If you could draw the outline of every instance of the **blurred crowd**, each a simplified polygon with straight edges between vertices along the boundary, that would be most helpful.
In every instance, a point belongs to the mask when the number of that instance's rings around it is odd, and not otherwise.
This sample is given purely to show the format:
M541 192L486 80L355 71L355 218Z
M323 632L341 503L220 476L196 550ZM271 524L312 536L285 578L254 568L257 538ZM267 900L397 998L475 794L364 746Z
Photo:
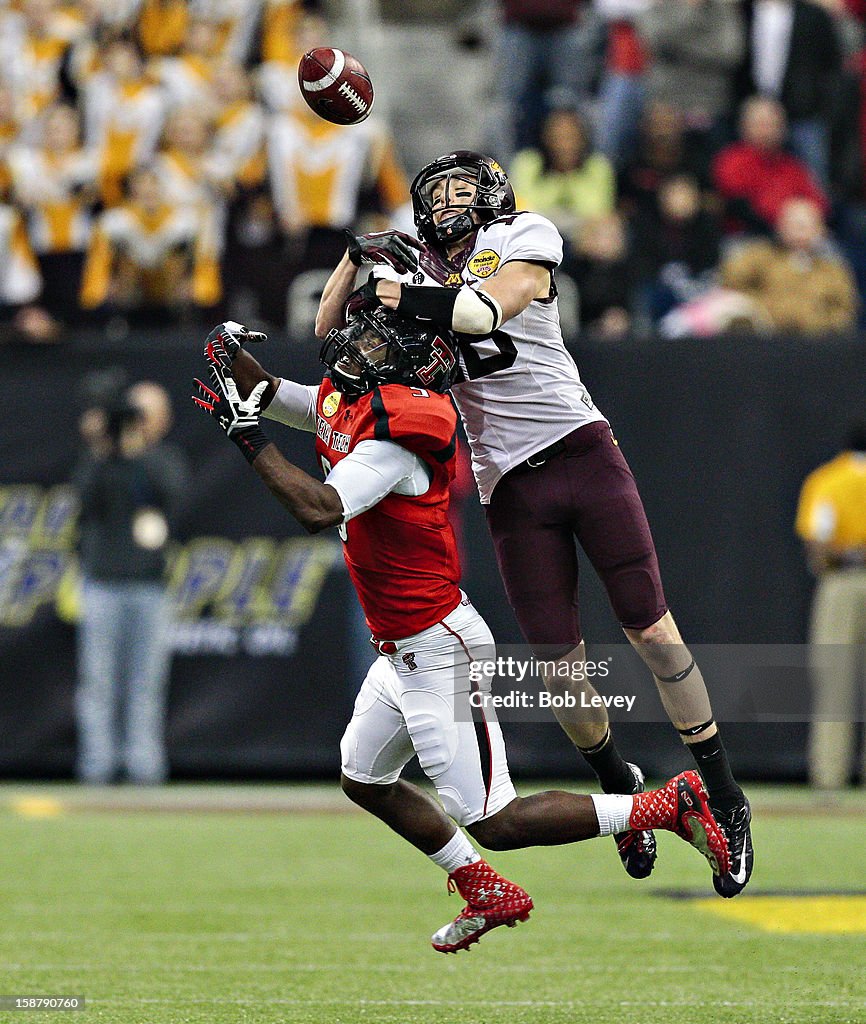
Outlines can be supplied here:
M479 7L489 31L481 34L505 114L484 145L508 168L521 204L551 217L567 239L563 271L577 284L581 329L604 339L648 331L671 337L740 329L818 334L852 330L859 320L866 265L866 0L488 0ZM378 116L346 129L316 118L299 97L296 66L302 51L332 40L324 5L307 0L0 0L0 336L55 341L66 326L180 324L232 318L284 326L290 287L311 273L334 265L344 249L343 229L370 230L392 225L411 230L407 176L385 119ZM455 131L454 146L473 144Z
M565 270L578 284L582 330L606 338L650 331L666 336L706 336L732 330L819 334L850 331L858 324L866 265L866 2L853 0L500 0L501 27L496 38L507 116L501 142L520 203L553 219L567 239Z
M303 51L327 41L331 34L316 4L282 0L0 0L0 316L8 330L35 340L53 340L64 326L119 321L139 326L212 320L230 307L234 315L284 325L288 284L302 271L334 265L346 247L342 228L377 216L389 221L408 200L408 184L386 127L375 117L350 131L317 118L303 103L297 85L297 63Z

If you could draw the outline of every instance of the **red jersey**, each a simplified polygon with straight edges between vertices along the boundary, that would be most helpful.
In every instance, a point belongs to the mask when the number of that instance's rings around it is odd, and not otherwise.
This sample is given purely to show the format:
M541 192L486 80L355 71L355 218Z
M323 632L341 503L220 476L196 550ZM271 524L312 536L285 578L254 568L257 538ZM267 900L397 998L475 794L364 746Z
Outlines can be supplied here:
M381 640L399 640L430 627L454 610L461 598L458 585L460 570L454 533L447 517L450 484L455 477L457 416L449 396L394 384L382 386L357 399L349 400L335 389L327 376L320 387L317 403L316 451L326 473L364 440L390 440L420 457L433 473L428 492L419 496L390 495L340 528L345 560L373 636Z

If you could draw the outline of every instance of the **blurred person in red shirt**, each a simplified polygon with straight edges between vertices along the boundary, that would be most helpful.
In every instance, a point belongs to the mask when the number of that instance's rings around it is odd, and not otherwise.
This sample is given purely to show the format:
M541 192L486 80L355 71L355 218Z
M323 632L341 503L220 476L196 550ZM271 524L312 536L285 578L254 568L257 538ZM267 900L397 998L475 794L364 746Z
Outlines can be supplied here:
M753 96L743 104L740 119L741 140L724 148L714 160L712 170L715 187L725 202L725 211L729 219L728 230L771 235L784 205L792 198L808 199L815 203L824 216L828 211L827 198L805 164L783 148L787 129L785 111L779 102L768 97Z

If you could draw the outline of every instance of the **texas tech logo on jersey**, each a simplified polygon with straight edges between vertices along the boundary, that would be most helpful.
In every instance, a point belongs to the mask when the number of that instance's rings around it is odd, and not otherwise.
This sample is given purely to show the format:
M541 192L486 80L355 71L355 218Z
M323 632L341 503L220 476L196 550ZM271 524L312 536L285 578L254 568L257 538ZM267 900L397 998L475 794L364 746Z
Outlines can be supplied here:
M416 377L423 385L430 385L440 371L450 373L456 364L456 356L441 337L437 335L431 345L431 360L426 366L416 370Z

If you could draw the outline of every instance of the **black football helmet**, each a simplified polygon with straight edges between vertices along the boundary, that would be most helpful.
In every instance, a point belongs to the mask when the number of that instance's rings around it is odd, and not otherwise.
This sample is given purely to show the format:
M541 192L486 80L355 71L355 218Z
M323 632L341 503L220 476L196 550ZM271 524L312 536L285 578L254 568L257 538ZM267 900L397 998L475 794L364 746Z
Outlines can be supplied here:
M348 397L358 397L383 384L399 384L427 389L436 392L445 392L452 384L457 371L457 341L450 332L413 319L406 319L387 307L380 306L372 310L364 310L352 317L346 329L330 331L321 349L320 358L327 368L334 387Z
M478 227L470 212L477 211L481 223L489 221L502 214L513 213L516 208L515 196L511 185L502 167L490 157L475 152L459 150L442 156L423 167L411 185L414 219L420 237L435 248L461 240ZM444 180L446 189L450 178L469 181L477 187L475 202L437 225L433 221L432 193L436 185Z

